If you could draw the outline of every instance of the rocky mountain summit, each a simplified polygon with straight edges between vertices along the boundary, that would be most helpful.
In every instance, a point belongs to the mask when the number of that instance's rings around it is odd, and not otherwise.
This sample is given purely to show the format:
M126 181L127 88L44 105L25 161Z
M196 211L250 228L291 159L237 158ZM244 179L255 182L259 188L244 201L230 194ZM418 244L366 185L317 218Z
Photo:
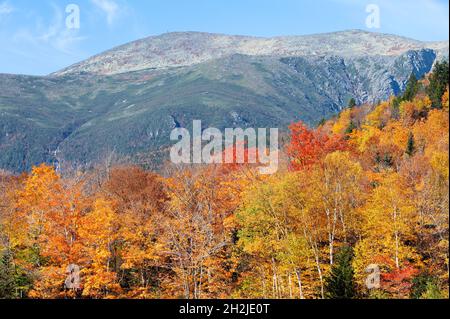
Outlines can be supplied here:
M55 75L61 75L85 72L106 75L122 73L152 68L161 69L172 67L189 66L237 54L252 56L301 57L339 56L344 57L391 56L398 56L412 50L431 49L435 51L438 56L448 56L448 42L422 42L398 36L374 33L357 30L304 36L292 36L264 38L192 32L169 33L132 42L103 53L55 73Z

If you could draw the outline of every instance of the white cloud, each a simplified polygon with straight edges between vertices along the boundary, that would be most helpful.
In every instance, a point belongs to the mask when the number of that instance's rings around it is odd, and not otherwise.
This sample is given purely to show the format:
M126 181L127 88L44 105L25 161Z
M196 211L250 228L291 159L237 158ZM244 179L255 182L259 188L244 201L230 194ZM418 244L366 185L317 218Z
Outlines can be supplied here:
M37 19L34 29L22 28L16 32L13 37L13 41L18 44L22 44L26 43L37 48L52 48L57 50L62 53L69 55L73 55L76 47L76 44L85 39L85 37L80 36L78 29L68 29L65 24L65 18L63 14L64 11L55 5L53 5L54 13L52 22L48 24L43 23L41 19Z
M120 8L118 4L115 1L111 0L91 0L93 4L103 11L107 18L108 25L112 25L117 17L119 13Z
M5 1L1 3L0 4L0 20L2 16L8 15L12 13L15 10L14 7L9 4L9 2Z

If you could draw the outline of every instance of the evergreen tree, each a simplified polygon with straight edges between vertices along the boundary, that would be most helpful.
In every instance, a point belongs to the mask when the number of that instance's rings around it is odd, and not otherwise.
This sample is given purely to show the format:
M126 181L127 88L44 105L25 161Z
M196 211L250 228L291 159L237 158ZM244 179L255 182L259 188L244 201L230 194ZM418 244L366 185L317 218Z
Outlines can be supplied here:
M346 129L345 134L348 135L352 133L356 128L357 130L357 127L353 121L350 121L350 122L347 128Z
M326 124L326 119L322 118L318 124L319 128L320 127Z
M355 107L356 105L356 100L353 98L352 97L349 101L348 107L351 109Z
M407 147L405 153L410 157L414 155L415 151L415 143L414 136L412 132L410 132L408 138Z
M430 83L427 89L427 92L432 102L432 107L440 109L442 108L442 98L444 94L449 83L449 65L447 61L441 63L437 62L429 79Z
M15 283L14 269L11 261L11 257L9 253L5 253L0 256L0 299L11 299L15 297L14 291L16 282Z
M10 299L21 298L25 297L27 293L32 285L32 280L29 275L25 274L27 273L19 267L14 264L13 259L12 253L9 251L5 251L2 253L0 253L0 299Z
M412 101L414 97L415 97L419 90L420 85L414 73L412 73L407 83L405 91L402 97L402 100L407 101Z
M438 299L443 298L439 288L438 283L438 279L432 275L429 271L424 271L416 276L412 281L412 285L410 295L410 299Z
M395 99L394 97L391 107L391 118L397 120L400 118L400 100L397 96Z
M325 289L327 298L332 299L351 299L357 297L356 289L356 285L354 279L354 271L352 266L353 252L351 247L346 246L342 248L339 252L336 257L336 263L332 266L330 276L326 280L326 284Z

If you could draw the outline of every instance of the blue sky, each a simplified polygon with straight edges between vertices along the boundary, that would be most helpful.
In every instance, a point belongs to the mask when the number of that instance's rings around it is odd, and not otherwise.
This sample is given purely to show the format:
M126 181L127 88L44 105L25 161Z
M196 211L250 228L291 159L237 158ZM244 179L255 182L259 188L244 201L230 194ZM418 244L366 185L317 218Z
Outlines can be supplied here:
M356 29L360 29L401 35L421 40L431 41L448 39L449 11L449 0L190 0L38 0L0 0L0 73L14 73L40 75L47 74L119 45L147 36L176 31L199 31L260 36L291 35L298 35ZM70 29L66 28L66 6L74 3L80 8L80 29ZM370 30L366 26L366 7L370 4L377 4L380 9L380 28Z

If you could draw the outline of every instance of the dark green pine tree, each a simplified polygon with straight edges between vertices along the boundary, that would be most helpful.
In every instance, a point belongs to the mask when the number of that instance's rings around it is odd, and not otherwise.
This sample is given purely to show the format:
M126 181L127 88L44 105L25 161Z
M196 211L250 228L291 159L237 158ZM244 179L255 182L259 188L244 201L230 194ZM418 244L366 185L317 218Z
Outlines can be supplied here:
M351 247L346 246L346 247L341 248L336 257L336 261L332 266L330 275L326 278L325 289L326 293L326 297L330 299L352 299L358 296L357 295L356 284L354 280L354 271L352 266L353 252Z
M413 156L416 150L415 143L415 141L414 136L412 132L410 132L408 138L407 145L405 153L409 156Z
M322 118L318 124L319 128L320 127L326 124L326 119L324 118Z
M420 85L414 73L412 73L407 83L405 91L402 97L402 100L407 101L412 101L413 99L417 94L419 90Z
M14 271L12 264L10 254L4 254L0 256L0 299L10 299L14 298L14 288L15 284Z
M424 271L413 278L412 283L412 285L410 293L410 298L413 299L420 299L422 295L426 292L426 288L429 282L432 281L433 277L432 276L428 271Z
M394 98L391 107L391 118L395 120L398 120L400 117L400 101L399 97L395 97L397 98Z
M441 63L437 62L429 79L430 83L427 89L427 93L432 101L432 107L440 109L442 108L442 97L445 92L447 87L449 84L449 65L447 61Z
M350 109L354 108L356 105L356 100L353 98L352 97L349 101L348 106Z
M345 133L347 136L351 134L351 132L352 134L354 130L358 128L357 127L353 121L350 121L350 123L346 129Z
M23 298L31 287L32 283L32 278L27 275L25 271L21 269L14 264L12 255L10 251L5 251L2 253L0 253L0 299L10 299Z

